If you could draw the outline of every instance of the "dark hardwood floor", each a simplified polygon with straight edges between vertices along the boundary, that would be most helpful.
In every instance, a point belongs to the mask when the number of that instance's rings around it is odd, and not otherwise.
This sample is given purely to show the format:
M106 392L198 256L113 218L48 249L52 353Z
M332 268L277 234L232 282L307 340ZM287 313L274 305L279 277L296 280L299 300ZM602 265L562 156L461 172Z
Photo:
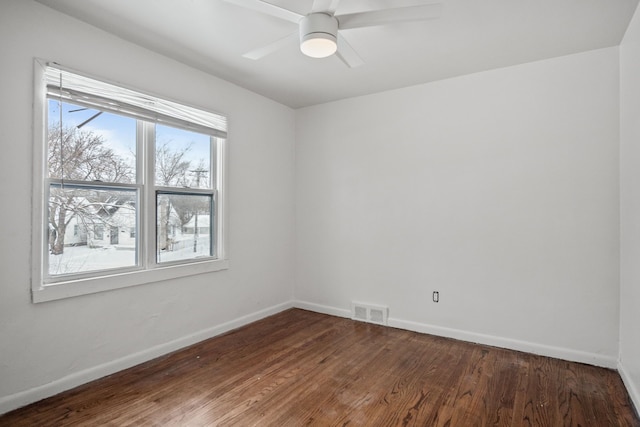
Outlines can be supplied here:
M357 322L296 309L292 309L182 350L85 385L1 416L0 426L126 425L181 426L406 426L640 426L620 378L615 371L512 351Z

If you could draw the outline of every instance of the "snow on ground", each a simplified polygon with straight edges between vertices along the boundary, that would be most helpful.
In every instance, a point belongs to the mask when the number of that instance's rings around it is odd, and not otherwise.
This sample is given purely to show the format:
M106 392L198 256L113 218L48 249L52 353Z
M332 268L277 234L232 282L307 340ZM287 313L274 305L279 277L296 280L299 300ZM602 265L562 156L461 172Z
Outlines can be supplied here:
M99 248L92 248L85 246L65 247L62 255L49 255L49 275L57 275L118 268L132 267L136 265L136 252L133 247L121 247L115 245ZM196 258L209 255L209 236L200 236L198 240L197 251L193 252L193 239L179 241L173 246L173 250L160 252L158 262L164 262Z

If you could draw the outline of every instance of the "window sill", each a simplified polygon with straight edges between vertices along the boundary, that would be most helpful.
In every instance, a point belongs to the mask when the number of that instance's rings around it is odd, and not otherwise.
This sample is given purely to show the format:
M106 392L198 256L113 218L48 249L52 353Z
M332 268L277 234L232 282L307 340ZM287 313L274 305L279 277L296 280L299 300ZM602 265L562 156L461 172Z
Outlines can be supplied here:
M229 269L229 260L212 260L207 261L160 267L153 269L122 273L104 276L80 279L52 284L42 285L32 291L32 303L39 303L101 292L133 286L201 274Z

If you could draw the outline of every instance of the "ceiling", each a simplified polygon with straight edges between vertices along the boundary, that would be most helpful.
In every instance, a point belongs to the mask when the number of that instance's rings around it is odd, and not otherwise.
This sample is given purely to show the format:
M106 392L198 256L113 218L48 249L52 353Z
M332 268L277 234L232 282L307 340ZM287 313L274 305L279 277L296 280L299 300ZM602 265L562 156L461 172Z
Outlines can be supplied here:
M366 63L361 67L349 68L335 56L319 59L304 57L295 41L269 56L256 60L244 58L243 54L297 31L296 24L219 0L37 0L43 4L139 45L231 82L289 106L296 108L423 83L486 70L617 45L622 38L639 0L442 0L443 8L441 16L434 20L346 30L341 33ZM335 15L378 9L433 3L438 0L341 0ZM304 15L310 12L313 0L268 0L272 3Z

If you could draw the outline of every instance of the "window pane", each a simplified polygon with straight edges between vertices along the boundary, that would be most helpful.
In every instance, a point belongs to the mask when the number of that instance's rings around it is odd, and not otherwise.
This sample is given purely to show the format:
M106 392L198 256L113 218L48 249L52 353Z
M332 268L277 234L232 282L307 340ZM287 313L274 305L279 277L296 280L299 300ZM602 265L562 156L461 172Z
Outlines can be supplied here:
M68 103L60 103L54 99L48 99L48 130L47 134L48 154L48 177L74 180L125 183L134 183L136 178L135 168L136 162L136 121L130 118Z
M156 185L186 188L212 188L211 179L212 174L211 163L211 136L162 125L156 125L155 170Z
M59 185L51 185L49 195L48 230L49 276L135 266L136 264L137 242L134 232L132 237L131 229L137 229L136 201L137 197L137 190L110 190L95 188L83 188L63 187Z
M157 194L157 263L213 256L213 219L211 214L212 210L212 195Z

